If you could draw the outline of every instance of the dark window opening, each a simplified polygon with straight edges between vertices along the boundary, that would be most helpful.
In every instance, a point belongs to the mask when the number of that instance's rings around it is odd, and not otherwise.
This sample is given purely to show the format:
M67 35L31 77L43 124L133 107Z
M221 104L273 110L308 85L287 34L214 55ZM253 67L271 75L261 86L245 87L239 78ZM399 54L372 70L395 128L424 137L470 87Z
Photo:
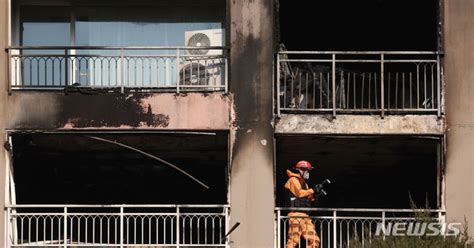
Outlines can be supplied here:
M333 183L327 186L328 195L319 199L312 207L357 208L396 208L411 209L410 196L417 207L439 208L439 184L440 180L437 176L439 158L437 152L441 141L437 138L393 137L335 137L307 136L277 136L276 178L277 206L285 206L285 193L284 185L287 179L286 170L300 160L307 160L314 164L315 169L311 172L309 183L310 188L328 177Z
M403 0L375 0L359 1L345 0L296 2L288 0L279 0L279 34L280 42L284 44L288 50L303 50L358 51L437 51L438 21L438 0L421 0L417 1Z
M99 137L120 142L154 155L178 166L209 186L209 191L191 179L166 165L135 152L121 147L91 139L82 135L70 134L13 134L13 165L17 204L226 204L228 183L228 135L224 132L218 132L214 135L188 134L100 134Z
M304 111L356 113L383 112L397 114L413 113L420 114L441 114L441 77L439 47L438 1L432 0L409 1L385 0L352 1L348 0L322 1L311 1L297 4L287 0L279 0L278 40L280 44L278 57L280 66L276 76L279 80L280 111Z

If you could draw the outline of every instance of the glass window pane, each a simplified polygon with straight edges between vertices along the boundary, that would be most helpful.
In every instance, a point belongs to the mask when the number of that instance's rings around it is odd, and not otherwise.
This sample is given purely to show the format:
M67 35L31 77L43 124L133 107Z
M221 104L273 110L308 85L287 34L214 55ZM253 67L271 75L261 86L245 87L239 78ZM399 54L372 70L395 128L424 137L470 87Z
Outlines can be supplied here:
M184 35L186 31L210 29L217 29L223 27L224 7L188 6L95 6L93 7L83 7L77 9L76 35L76 41L77 45L111 46L185 46Z
M70 45L70 11L68 7L48 6L21 6L21 18L22 24L21 28L22 46L66 46Z
M52 6L22 6L20 14L21 22L21 42L22 46L69 46L71 41L70 34L70 8L66 7ZM67 63L64 50L56 50L37 49L33 50L23 50L20 63L22 68L21 84L23 86L60 87L65 85L67 80Z
M73 38L76 46L190 46L185 40L192 36L192 31L206 31L211 37L209 46L223 46L225 41L223 29L225 21L225 1L199 4L184 4L171 1L166 4L141 3L133 6L120 4L110 5L77 5L73 7L61 6L21 6L21 45L26 46L69 46ZM166 87L176 85L179 77L182 83L194 81L199 82L219 78L221 69L208 70L203 68L223 68L222 59L197 59L185 58L191 52L180 51L179 61L175 50L125 50L122 58L119 50L89 49L70 50L66 56L64 50L51 50L37 49L35 50L24 50L22 58L23 75L21 76L24 86L63 86L67 83L76 85L106 87L123 85L133 87ZM75 35L71 34L71 12L75 15ZM218 56L222 52L213 50L208 54ZM208 45L198 41L201 46Z
M114 6L86 6L76 8L76 44L81 46L186 46L185 41L186 32L197 30L222 29L225 15L224 0L222 6L182 5ZM80 65L79 80L81 85L90 85L101 86L105 80L107 85L110 78L111 84L117 84L117 79L121 78L125 86L134 87L156 87L177 85L177 70L182 70L183 60L177 67L176 50L126 50L123 64L119 59L119 51L113 50L100 51L102 55L110 56L109 61L92 55L98 51L77 50L79 56L84 55L83 61ZM224 42L224 32L217 32L221 35L219 44L209 44L213 46L222 46ZM109 68L111 64L112 69L104 72L103 67ZM209 74L205 73L204 77L209 78ZM203 72L202 68L199 72Z

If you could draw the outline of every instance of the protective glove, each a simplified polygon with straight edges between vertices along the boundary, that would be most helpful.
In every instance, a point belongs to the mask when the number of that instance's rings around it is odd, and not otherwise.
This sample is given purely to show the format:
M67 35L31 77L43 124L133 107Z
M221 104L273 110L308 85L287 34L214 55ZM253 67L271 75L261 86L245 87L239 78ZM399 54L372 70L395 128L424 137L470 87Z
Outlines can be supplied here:
M331 182L327 179L325 179L322 183L314 186L313 189L313 190L317 196L322 195L327 195L327 193L324 189L324 185L326 184L330 184Z

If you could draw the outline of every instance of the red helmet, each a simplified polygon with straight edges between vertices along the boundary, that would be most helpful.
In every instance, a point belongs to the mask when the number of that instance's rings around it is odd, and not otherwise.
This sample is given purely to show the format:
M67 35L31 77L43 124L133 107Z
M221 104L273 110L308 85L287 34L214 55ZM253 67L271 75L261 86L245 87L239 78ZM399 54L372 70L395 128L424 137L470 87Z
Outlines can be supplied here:
M313 168L310 162L304 160L300 160L302 161L297 162L294 166L295 169L312 170Z

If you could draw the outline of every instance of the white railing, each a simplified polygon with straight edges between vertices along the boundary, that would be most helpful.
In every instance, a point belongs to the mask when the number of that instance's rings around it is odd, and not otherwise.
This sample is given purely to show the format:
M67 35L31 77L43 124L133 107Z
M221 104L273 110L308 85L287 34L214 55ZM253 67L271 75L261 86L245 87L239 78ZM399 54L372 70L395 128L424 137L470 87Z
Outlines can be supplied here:
M225 236L229 228L229 207L225 205L12 205L5 208L7 223L5 237L7 247L138 247L142 246L183 247L228 247L228 242Z
M379 113L383 116L387 113L402 113L435 114L441 117L442 103L441 95L442 85L442 70L439 52L411 51L359 52L353 51L280 51L277 55L276 97L278 114L286 112L332 113L334 117L339 113Z
M91 46L75 47L32 46L28 47L8 47L10 80L10 90L47 90L62 89L66 87L77 88L121 89L122 93L126 89L137 89L161 91L217 91L227 91L228 85L227 78L228 72L227 48L223 47L95 47Z
M368 245L376 236L377 226L382 224L385 228L392 226L396 223L412 223L421 219L427 218L432 221L444 223L445 214L445 210L416 209L418 210L406 209L360 209L326 208L276 208L276 221L275 226L276 232L275 243L277 248L287 247L290 224L300 223L305 220L300 218L288 217L288 212L300 212L307 213L316 230L316 234L320 239L320 248L326 248L349 247L353 246L362 247L369 247ZM311 247L303 237L305 235L312 235L311 230L307 230L303 227L299 242L298 244L290 242L290 247L292 245L299 248L306 247Z

